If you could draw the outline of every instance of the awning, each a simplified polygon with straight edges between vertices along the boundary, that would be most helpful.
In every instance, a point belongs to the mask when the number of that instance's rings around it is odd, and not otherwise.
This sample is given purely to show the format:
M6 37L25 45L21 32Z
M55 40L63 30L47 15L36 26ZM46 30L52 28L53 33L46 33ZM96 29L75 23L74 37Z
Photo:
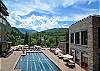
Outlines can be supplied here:
M68 54L67 54L62 56L65 58L72 58L74 57Z

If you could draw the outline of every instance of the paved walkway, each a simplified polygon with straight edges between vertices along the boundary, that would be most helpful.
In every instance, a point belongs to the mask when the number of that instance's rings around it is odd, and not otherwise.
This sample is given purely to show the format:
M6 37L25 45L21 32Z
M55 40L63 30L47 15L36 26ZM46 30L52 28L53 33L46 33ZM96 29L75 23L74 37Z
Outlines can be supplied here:
M1 71L1 57L0 59L0 71Z
M18 70L14 70L14 68L22 52L20 51L14 51L9 57L5 58L0 58L0 63L1 67L0 71L20 71Z
M80 66L76 64L75 67L76 65L76 67L72 69L66 66L65 64L66 63L62 61L64 60L58 58L58 57L48 50L43 50L43 51L48 57L49 55L49 59L50 57L56 65L63 71L86 71L80 68L82 67L78 67Z

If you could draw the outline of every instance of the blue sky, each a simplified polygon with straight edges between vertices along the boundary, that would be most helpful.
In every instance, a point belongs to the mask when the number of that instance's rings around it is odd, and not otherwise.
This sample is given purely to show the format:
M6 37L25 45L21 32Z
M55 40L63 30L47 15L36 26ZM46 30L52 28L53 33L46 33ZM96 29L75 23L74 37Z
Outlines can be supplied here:
M87 17L87 16L96 14L96 15L100 14L100 9L99 0L3 0L4 4L7 6L9 14L9 17L7 17L8 21L10 22L11 26L19 28L24 28L31 29L39 31L41 31L54 28L67 28L76 21L81 20L83 18Z

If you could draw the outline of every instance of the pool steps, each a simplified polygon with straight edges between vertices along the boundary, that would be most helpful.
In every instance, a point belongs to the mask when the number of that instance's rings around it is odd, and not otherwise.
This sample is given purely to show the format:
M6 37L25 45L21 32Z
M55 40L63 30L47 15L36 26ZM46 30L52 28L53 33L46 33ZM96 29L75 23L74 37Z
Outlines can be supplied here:
M41 53L43 51L27 51L23 52L24 53L20 55L25 56L27 52L34 52Z

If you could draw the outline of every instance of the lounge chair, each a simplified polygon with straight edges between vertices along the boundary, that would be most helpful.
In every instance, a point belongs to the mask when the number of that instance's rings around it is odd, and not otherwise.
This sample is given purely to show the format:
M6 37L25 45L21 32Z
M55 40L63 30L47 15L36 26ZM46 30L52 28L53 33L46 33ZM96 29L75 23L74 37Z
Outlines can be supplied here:
M58 55L59 59L63 59L63 54L62 53L58 53Z
M67 66L71 68L75 68L75 64L72 60L68 60L67 65Z

